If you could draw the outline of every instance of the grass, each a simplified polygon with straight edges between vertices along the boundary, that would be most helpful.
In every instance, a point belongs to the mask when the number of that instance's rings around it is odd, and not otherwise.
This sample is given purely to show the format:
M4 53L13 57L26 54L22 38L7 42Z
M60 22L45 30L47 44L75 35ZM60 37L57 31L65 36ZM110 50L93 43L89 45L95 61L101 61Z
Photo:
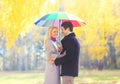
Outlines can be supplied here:
M120 70L106 71L107 70L102 71L92 70L81 70L79 73L79 77L75 78L75 84L120 84ZM0 72L0 84L43 84L44 78L44 73L36 72Z

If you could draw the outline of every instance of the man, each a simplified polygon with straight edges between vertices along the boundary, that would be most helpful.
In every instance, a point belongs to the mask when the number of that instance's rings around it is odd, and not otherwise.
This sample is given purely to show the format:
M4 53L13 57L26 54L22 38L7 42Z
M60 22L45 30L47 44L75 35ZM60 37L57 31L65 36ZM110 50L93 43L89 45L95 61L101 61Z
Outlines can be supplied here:
M65 36L61 41L63 49L61 53L61 54L65 52L66 52L66 55L60 58L56 58L54 62L56 65L61 65L61 71L62 81L63 83L61 84L74 84L74 77L77 77L78 75L78 68L79 58L80 46L78 40L76 38L74 33L73 32L73 26L71 22L66 22L62 23L61 27L63 35Z

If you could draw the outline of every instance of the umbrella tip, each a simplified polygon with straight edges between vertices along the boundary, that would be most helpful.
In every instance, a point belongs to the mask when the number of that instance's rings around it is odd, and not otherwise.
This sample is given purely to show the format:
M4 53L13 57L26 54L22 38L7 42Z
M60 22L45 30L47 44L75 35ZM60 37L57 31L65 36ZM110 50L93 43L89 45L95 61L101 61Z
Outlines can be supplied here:
M64 11L64 8L62 4L59 6L59 10L60 12Z

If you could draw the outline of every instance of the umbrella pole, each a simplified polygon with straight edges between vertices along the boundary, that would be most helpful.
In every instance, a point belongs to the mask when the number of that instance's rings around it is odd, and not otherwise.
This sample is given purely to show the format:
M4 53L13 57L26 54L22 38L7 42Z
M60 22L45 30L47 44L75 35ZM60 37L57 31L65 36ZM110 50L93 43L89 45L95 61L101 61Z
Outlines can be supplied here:
M61 45L61 28L60 30L61 24L61 20L59 20L59 34L58 41L58 45Z

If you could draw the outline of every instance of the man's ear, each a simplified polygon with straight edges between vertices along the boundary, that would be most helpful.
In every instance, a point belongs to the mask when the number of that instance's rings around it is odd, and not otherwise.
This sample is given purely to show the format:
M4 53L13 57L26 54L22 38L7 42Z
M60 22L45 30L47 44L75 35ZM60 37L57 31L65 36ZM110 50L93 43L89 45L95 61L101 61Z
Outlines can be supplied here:
M67 26L66 30L70 31L70 28L68 27Z

